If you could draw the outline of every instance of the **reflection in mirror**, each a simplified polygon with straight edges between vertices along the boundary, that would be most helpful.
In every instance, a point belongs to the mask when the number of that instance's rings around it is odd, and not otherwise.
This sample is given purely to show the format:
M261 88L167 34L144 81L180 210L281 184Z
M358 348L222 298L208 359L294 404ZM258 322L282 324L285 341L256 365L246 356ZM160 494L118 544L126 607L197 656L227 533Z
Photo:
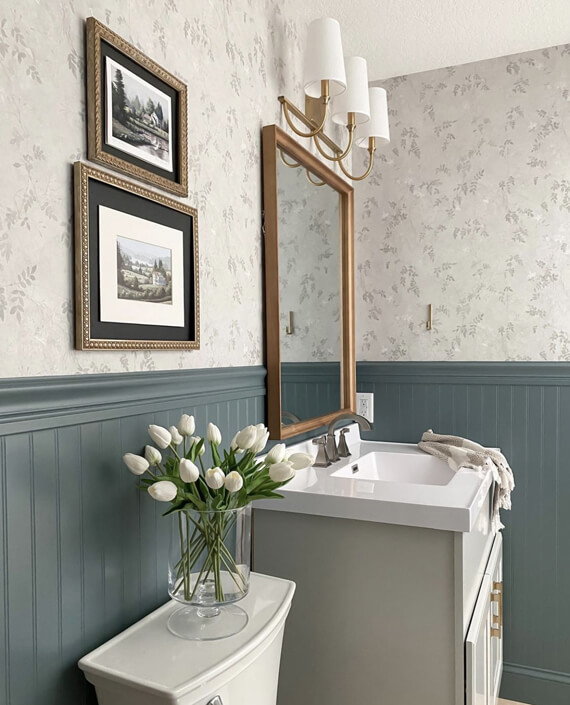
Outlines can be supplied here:
M281 387L282 421L284 425L333 413L341 408L341 264L340 197L338 192L286 153L282 148L278 148L277 161L279 288L281 358Z

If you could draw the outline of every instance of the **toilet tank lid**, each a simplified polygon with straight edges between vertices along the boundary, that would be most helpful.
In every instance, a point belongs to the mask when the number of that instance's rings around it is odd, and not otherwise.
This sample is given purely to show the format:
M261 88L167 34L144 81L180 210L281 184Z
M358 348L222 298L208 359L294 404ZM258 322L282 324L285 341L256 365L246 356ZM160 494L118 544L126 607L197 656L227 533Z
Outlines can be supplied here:
M248 595L238 603L249 615L248 625L237 635L214 641L189 641L175 636L167 629L167 620L171 613L182 606L179 602L171 600L103 645L82 658L78 665L86 674L128 685L143 691L167 694L178 698L218 676L243 660L253 651L271 641L272 634L279 629L287 615L295 589L295 584L288 580L252 573Z

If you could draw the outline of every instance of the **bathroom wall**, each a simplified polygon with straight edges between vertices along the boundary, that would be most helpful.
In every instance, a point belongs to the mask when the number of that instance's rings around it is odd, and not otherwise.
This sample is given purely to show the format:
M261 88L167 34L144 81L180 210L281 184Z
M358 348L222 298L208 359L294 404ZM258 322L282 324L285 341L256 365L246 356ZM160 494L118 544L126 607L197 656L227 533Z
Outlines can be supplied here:
M512 512L503 512L505 544L505 609L503 698L540 705L566 705L570 700L569 644L570 616L566 599L570 586L565 540L570 528L565 508L570 502L570 488L566 476L566 429L570 421L570 325L567 274L570 269L570 160L570 45L383 81L389 95L391 144L378 150L379 161L372 176L356 188L356 271L357 389L375 392L375 424L370 436L381 440L417 443L425 429L468 437L485 445L501 447L513 467L516 481ZM434 305L433 331L426 331L427 304Z
M161 517L162 508L138 490L136 480L120 461L124 451L141 452L149 423L174 424L182 410L195 414L202 433L208 420L218 423L225 438L241 426L265 420L265 374L262 348L261 125L280 121L277 98L282 92L298 102L304 25L296 22L300 0L224 0L207 2L136 0L114 3L62 0L46 3L3 3L0 14L0 133L4 150L0 180L0 505L0 702L7 705L75 705L95 702L94 692L75 665L80 657L166 600L167 520ZM86 157L84 19L92 14L189 84L189 202L199 213L202 350L189 352L77 352L73 350L73 275L72 162Z
M218 424L226 443L239 427L265 419L265 371L262 366L205 370L155 371L110 375L84 375L0 380L0 661L0 704L5 705L96 705L95 694L76 665L79 658L167 601L167 567L169 519L162 516L166 507L139 490L137 480L122 463L121 457L126 451L140 453L149 440L146 431L148 424L175 425L183 410L196 416L197 433L204 434L208 420Z
M119 3L60 0L48 3L26 0L3 4L0 20L0 94L3 165L0 175L0 377L117 372L262 364L261 208L260 126L279 121L278 94L298 99L304 30L295 21L300 0L226 0L192 3L187 0L129 0ZM93 14L188 84L189 203L199 210L201 314L201 350L182 352L77 352L73 350L73 255L71 163L86 156L84 18Z
M357 334L359 360L570 360L570 319L567 314L570 297L567 284L570 256L567 238L570 210L570 44L522 54L391 79L382 83L389 95L391 145L381 148L373 176L356 188ZM427 304L434 305L433 331L426 332Z

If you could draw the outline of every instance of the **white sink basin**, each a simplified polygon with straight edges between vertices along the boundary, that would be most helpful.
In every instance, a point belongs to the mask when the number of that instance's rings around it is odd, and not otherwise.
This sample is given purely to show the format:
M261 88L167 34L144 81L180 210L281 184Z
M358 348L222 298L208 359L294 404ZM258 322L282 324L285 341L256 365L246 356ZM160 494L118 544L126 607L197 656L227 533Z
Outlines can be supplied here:
M447 486L456 473L450 469L448 465L433 456L384 452L370 452L357 459L348 459L349 464L331 473L333 477L339 477L369 480L402 484L429 485Z
M346 437L352 455L325 468L311 467L297 473L293 479L279 491L286 499L257 501L254 506L263 509L412 526L461 532L470 532L493 483L491 473L481 473L470 469L451 470L447 464L423 452L414 444L361 441L357 425L352 425ZM289 451L316 454L316 448L309 440L289 447Z

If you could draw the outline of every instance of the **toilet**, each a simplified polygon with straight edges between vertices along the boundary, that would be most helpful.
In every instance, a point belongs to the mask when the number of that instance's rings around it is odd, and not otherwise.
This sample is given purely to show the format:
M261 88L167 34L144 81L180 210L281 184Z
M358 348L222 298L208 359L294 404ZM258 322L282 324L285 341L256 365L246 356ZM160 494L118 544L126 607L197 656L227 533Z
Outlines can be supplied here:
M172 600L80 660L79 665L88 681L95 686L99 705L275 705L284 628L296 585L288 580L252 573L248 595L238 604L247 612L249 619L245 628L234 636L214 641L188 641L174 635L167 629L167 620L173 611L180 608L180 604Z

